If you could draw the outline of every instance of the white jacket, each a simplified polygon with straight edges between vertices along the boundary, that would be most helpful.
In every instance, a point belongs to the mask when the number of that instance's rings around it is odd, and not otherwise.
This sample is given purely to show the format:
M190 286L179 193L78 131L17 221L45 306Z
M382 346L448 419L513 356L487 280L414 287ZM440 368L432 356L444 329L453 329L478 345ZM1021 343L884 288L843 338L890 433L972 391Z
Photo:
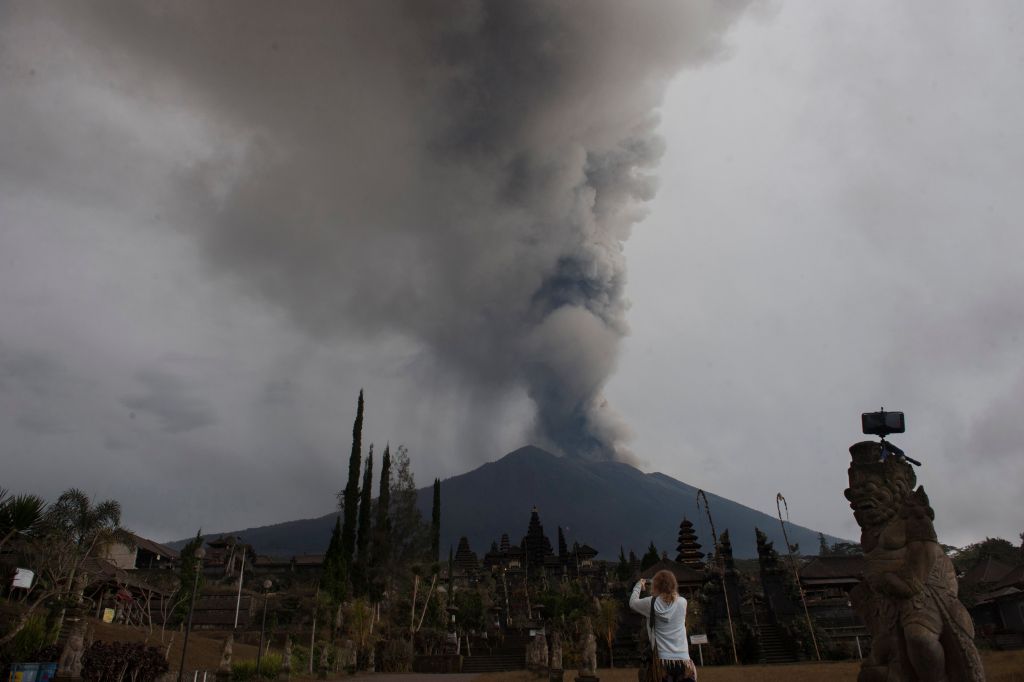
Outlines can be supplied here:
M654 606L656 626L654 632L659 658L666 660L689 660L687 633L685 629L685 622L687 599L677 595L674 601L670 604L659 598ZM634 587L629 602L630 608L646 617L650 616L651 597L639 598L643 582L638 582Z

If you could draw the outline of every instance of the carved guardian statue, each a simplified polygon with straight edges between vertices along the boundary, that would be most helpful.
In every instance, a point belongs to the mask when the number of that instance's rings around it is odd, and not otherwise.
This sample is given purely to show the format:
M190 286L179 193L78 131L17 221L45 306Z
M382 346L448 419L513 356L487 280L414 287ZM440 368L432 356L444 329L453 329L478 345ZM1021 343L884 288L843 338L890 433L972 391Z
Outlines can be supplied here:
M851 446L852 462L848 472L850 487L844 492L862 532L861 544L865 553L865 577L851 592L851 601L872 634L872 654L863 662L857 682L984 682L984 673L973 639L973 622L958 598L955 568L938 543L933 524L934 514L923 487L917 487L913 466L897 456L881 460L880 444L868 441Z

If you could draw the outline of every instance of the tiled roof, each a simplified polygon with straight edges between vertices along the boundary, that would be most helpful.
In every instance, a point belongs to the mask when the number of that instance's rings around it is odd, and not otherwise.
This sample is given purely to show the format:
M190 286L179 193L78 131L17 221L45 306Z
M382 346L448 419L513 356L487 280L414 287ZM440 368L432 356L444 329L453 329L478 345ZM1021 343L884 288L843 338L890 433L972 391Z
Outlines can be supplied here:
M650 579L658 572L662 570L667 570L673 573L680 584L690 584L702 582L704 579L704 573L693 569L668 559L664 559L647 568L641 575L641 578Z
M995 585L995 589L1011 587L1019 587L1024 588L1024 563L1010 569Z
M1005 587L989 592L978 595L978 604L981 604L998 600L1002 598L1009 597L1015 595L1020 595L1023 591L1014 587Z
M171 548L153 541L134 534L130 534L136 547L164 557L173 558L178 558L179 552Z
M966 573L960 581L965 584L994 584L1003 580L1010 572L1012 567L990 556L987 556L966 572Z

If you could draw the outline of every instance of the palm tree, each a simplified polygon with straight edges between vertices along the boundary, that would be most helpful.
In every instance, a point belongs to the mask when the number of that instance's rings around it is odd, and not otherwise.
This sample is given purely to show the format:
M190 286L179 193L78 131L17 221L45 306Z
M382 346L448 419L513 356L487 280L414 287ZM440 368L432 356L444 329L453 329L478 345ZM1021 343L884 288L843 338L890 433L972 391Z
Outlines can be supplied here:
M129 531L121 526L121 505L115 500L106 500L94 505L92 499L80 489L72 488L65 491L49 509L45 520L56 541L62 544L69 555L70 568L66 577L64 594L70 596L76 582L76 578L82 563L87 557L94 556L111 544L118 543L134 547L134 539Z
M6 490L0 488L0 548L16 535L35 535L41 532L45 526L46 504L44 500L36 495L26 494L9 497Z

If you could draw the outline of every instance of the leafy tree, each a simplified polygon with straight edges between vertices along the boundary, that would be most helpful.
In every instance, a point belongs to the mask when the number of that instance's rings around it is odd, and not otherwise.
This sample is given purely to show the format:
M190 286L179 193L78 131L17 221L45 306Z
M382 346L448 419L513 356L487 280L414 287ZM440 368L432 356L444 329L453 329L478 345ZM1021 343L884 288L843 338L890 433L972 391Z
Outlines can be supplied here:
M355 568L353 572L353 579L356 593L361 594L366 592L369 566L369 544L371 529L371 515L373 463L373 445L371 444L368 453L365 466L360 499Z
M432 561L436 562L439 561L440 528L441 524L441 496L440 483L439 479L435 478L433 486L433 497L431 527L431 553Z
M356 417L353 425L352 446L350 455L347 485L340 495L340 503L344 517L341 538L341 553L346 575L352 564L356 541L356 529L359 499L359 481L361 458L361 440L364 411L363 390L359 394Z
M963 572L969 570L983 560L989 557L1012 566L1021 562L1021 550L1008 541L1002 538L987 538L983 541L971 544L955 552L952 559L957 570Z
M426 559L430 547L429 528L425 523L417 505L417 494L416 485L407 450L404 446L399 446L392 460L392 465L395 475L391 488L390 498L391 542L389 550L389 563L393 572L407 568Z
M819 532L818 534L819 544L819 556L827 556L831 553L831 549L823 533Z
M453 601L458 610L456 618L461 628L473 631L482 631L486 628L485 610L482 595L476 590L460 590L455 593Z
M848 556L863 555L863 549L859 543L837 542L832 544L829 551L830 555L837 556Z
M350 635L356 647L357 669L366 664L368 654L374 643L375 638L373 630L374 610L370 603L365 598L360 598L353 601L348 607L346 621Z
M647 551L641 560L641 571L645 570L650 567L659 562L661 558L659 553L652 540Z
M620 605L618 601L610 598L599 599L597 611L595 618L595 629L600 634L608 649L609 663L609 667L614 667L613 653L612 648L618 626Z

